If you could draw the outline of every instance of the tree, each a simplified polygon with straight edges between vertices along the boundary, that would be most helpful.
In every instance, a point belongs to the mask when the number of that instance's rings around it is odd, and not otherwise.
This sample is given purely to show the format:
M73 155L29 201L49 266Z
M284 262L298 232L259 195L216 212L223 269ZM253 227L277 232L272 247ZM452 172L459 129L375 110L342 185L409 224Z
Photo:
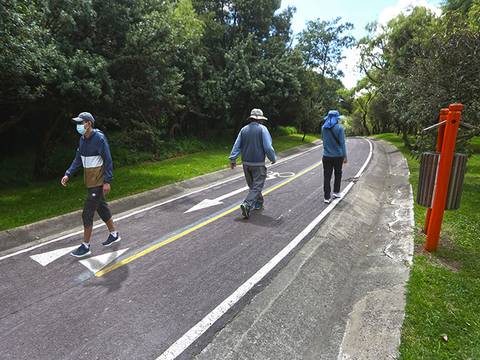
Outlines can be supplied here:
M162 1L140 0L42 0L33 2L25 0L4 0L0 5L0 79L2 83L0 90L0 129L2 157L17 154L19 150L32 153L34 159L34 178L54 176L68 164L56 160L66 152L58 150L77 139L68 119L76 113L87 110L95 114L99 128L117 134L112 138L131 150L147 151L153 156L163 152L162 147L178 134L201 136L213 135L226 129L239 129L252 107L261 107L270 119L269 126L298 124L303 132L314 131L319 119L329 108L338 106L339 72L335 69L341 57L339 50L349 45L351 38L341 33L351 28L351 24L339 24L339 18L325 25L323 41L328 42L329 49L319 68L308 65L299 48L292 47L291 21L295 10L291 7L279 12L281 0L172 0ZM313 61L319 50L311 48Z
M342 72L338 69L338 65L344 57L342 54L344 49L352 47L356 41L351 35L343 35L343 33L353 29L353 24L349 23L340 23L342 18L338 17L330 21L322 21L319 19L307 22L307 29L301 32L298 39L299 42L298 47L302 53L306 65L316 70L324 77L328 76L334 78L342 77Z
M23 1L7 0L0 3L0 50L0 80L2 84L0 88L0 100L1 108L0 112L4 120L0 125L0 134L7 132L10 128L24 120L28 110L28 104L44 96L45 92L44 80L48 71L48 65L42 60L50 53L56 53L56 48L49 42L47 29L41 27L37 19L43 16L36 6L29 6Z
M297 49L301 54L306 68L302 73L302 92L297 123L304 135L308 132L316 130L324 115L331 109L336 108L340 105L337 91L343 87L338 79L343 73L338 69L338 65L343 58L342 52L346 48L353 46L355 40L352 36L342 34L354 28L350 23L340 23L341 18L337 18L330 21L317 20L308 22L307 29L299 33Z
M479 124L478 115L480 107L479 85L477 79L480 72L480 60L477 55L480 50L480 25L477 18L480 13L480 0L462 1L451 0L446 2L442 16L437 17L425 8L414 8L407 14L403 14L389 22L381 32L376 31L374 26L370 27L371 35L360 42L361 52L361 66L371 83L375 86L378 96L371 104L370 113L371 122L375 125L375 132L392 127L402 135L405 145L410 147L409 134L416 134L423 128L436 122L439 109L448 106L451 102L461 101L465 106L462 118L467 122Z

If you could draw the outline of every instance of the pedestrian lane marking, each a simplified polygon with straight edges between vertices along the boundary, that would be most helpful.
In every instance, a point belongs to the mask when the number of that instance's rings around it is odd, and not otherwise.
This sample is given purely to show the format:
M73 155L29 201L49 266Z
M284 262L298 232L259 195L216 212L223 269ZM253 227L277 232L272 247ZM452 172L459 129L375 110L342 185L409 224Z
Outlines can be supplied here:
M64 248L54 250L43 253L30 256L31 259L37 262L41 265L45 267L46 266L52 262L69 253L78 247L78 245L74 245L76 246L72 246Z
M238 209L238 203L225 211L206 220L187 229L186 230L167 239L157 243L143 250L110 265L95 273L95 277L101 277L114 270L119 268L156 250L195 231L213 222L230 214ZM273 191L278 189L286 185L305 174L315 169L321 165L323 161L321 161L303 170L297 174L288 178L284 181L270 188L263 193L263 195L267 195Z
M145 212L193 195L212 188L243 178L243 175L237 175L214 183L184 194L153 205L129 212L115 219L116 222L126 219L141 213ZM78 235L83 234L83 230L79 230L67 234L20 250L0 256L0 261L8 259L13 257L56 242ZM267 168L272 167L277 167L282 164L301 156L305 155L318 149L323 145L319 144L299 153L280 159L274 164L266 165ZM105 226L104 222L93 225L93 229L96 229Z
M293 172L278 172L268 171L266 180L269 180L277 178L287 178L295 176L295 173Z
M188 213L199 210L202 210L206 208L223 204L223 200L238 194L245 191L249 189L248 185L241 188L223 195L214 199L205 199L183 213ZM293 176L296 174L293 172L281 172L283 173L268 171L266 180L271 180L277 178L288 178Z

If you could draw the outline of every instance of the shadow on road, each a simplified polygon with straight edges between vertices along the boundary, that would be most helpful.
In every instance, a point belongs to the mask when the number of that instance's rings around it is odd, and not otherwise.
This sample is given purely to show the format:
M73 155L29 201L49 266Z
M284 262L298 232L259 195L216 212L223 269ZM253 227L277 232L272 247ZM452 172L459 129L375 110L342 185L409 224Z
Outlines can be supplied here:
M93 281L85 283L85 286L92 287L103 287L107 289L107 294L115 292L121 289L123 283L129 276L129 265L124 265L103 276L99 278L94 276ZM120 249L121 245L122 244L116 243L109 247L109 251L116 251ZM97 264L102 265L100 262Z
M122 284L129 276L129 269L127 264L99 278L94 277L93 282L89 282L84 286L91 287L103 287L107 289L107 294L115 292L122 288Z
M264 214L260 211L252 211L249 219L244 219L240 216L236 217L233 221L248 224L252 224L265 227L273 228L284 222L283 216L276 218Z

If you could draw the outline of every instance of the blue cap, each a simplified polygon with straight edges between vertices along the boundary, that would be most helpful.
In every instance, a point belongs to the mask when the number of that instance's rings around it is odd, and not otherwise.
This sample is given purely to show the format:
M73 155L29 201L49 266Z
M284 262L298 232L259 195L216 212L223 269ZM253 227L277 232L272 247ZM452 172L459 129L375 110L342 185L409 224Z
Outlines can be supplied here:
M84 121L90 121L94 124L95 120L92 114L88 112L81 112L77 117L73 118L72 119L73 122L77 124L80 124Z

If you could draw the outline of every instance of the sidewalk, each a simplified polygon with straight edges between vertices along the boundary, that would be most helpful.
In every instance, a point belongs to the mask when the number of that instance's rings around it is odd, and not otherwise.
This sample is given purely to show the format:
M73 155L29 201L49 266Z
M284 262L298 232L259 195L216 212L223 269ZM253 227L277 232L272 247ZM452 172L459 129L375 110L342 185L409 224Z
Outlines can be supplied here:
M201 360L224 359L393 359L397 357L405 304L405 285L409 275L413 249L413 202L406 161L398 150L384 142L376 141L373 159L366 172L346 197L329 216L316 234L294 255L286 266L264 284L265 288L228 324L219 332L215 338L196 358Z

